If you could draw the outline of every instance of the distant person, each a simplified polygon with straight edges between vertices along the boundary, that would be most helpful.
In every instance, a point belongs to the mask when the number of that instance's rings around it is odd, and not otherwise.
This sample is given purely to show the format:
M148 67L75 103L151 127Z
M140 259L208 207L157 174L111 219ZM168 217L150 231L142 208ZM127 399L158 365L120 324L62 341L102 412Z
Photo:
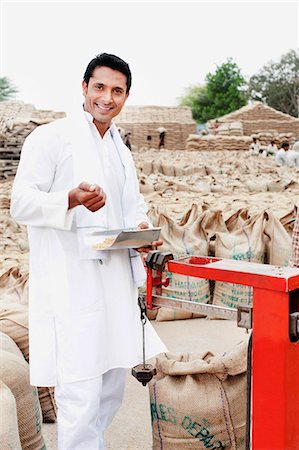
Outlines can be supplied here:
M287 142L283 142L281 147L278 151L275 156L275 161L277 165L286 165L287 163L287 153L289 149L289 143Z
M250 144L249 149L249 154L250 156L254 156L259 155L259 154L261 150L260 144L257 138L255 137L253 137L253 142Z
M297 139L293 145L292 150L293 150L299 153L299 140Z
M299 168L299 141L296 141L293 145L291 149L288 151L287 156L287 165L290 167L294 167Z
M263 156L267 157L269 156L273 156L277 154L278 149L276 145L274 140L271 140L270 144L267 147L263 152Z
M124 139L124 144L128 147L131 152L132 148L131 150L131 144L130 140L131 132L127 132L126 134L125 132Z
M212 134L216 135L217 133L217 131L220 125L219 121L216 119L213 123L211 127L212 133Z
M166 129L164 127L160 127L155 130L159 132L159 140L158 149L164 149L165 147L165 141Z

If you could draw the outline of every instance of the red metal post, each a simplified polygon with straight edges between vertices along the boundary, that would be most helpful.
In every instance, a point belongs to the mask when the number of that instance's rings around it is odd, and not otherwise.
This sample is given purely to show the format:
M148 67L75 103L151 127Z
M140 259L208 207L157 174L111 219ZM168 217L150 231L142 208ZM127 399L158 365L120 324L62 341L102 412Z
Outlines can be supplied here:
M252 369L252 449L257 450L299 450L299 343L290 342L289 335L289 317L290 293L254 288L253 293L253 340ZM295 302L298 308L298 301L295 297Z

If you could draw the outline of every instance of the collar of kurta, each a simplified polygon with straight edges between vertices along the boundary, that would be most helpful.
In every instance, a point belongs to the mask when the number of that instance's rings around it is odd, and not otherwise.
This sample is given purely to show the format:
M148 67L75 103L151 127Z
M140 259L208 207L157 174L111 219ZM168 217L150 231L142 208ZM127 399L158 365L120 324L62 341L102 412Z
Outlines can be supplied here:
M99 152L99 141L94 138L90 124L94 121L91 114L82 109L68 116L69 132L69 137L73 161L74 187L79 185L83 181L93 184L97 184L102 187L105 192L106 183L104 167L105 163L104 159L105 149ZM124 222L126 227L136 226L135 222L134 205L136 202L136 189L134 176L132 172L133 163L131 153L124 145L116 126L113 122L108 131L110 133L119 155L124 168L125 176L125 184L122 197L123 215ZM76 214L78 217L79 226L97 226L107 230L107 220L105 207L94 213L91 212L85 208L80 206L76 209L81 211L82 214Z

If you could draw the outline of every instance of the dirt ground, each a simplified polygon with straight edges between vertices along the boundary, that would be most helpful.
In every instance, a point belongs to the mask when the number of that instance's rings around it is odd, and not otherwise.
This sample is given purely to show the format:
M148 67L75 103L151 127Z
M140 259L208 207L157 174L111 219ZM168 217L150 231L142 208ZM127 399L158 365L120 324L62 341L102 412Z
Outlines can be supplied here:
M199 319L195 319L165 322L152 322L156 330L171 352L186 352L199 353L203 351L211 351L216 355L220 355L227 351L231 350L233 346L243 340L248 340L249 334L246 334L245 330L237 327L235 322L223 320L210 320L203 318ZM144 387L135 380L128 370L124 401L120 409L106 433L105 441L107 450L149 450L152 448L151 425L148 388ZM56 424L44 424L43 429L47 450L56 450Z

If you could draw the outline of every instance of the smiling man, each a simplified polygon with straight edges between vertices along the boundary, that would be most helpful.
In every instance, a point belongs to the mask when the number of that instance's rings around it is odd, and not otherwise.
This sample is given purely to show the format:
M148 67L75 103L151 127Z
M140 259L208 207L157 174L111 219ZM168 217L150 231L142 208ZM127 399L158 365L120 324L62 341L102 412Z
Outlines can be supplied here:
M30 249L29 334L31 384L37 386L54 386L57 409L58 450L93 450L104 449L103 434L122 402L126 369L142 362L142 331L137 301L138 287L145 281L145 274L141 258L137 251L127 249L108 251L93 250L86 242L86 233L93 227L104 230L137 227L148 228L147 207L141 194L131 153L124 144L112 120L121 110L129 94L131 83L131 74L128 64L115 55L100 54L88 64L82 84L85 103L72 116L38 127L25 141L17 174L14 182L11 201L11 214L19 222L27 225ZM147 358L167 350L151 326L147 322L146 339Z

